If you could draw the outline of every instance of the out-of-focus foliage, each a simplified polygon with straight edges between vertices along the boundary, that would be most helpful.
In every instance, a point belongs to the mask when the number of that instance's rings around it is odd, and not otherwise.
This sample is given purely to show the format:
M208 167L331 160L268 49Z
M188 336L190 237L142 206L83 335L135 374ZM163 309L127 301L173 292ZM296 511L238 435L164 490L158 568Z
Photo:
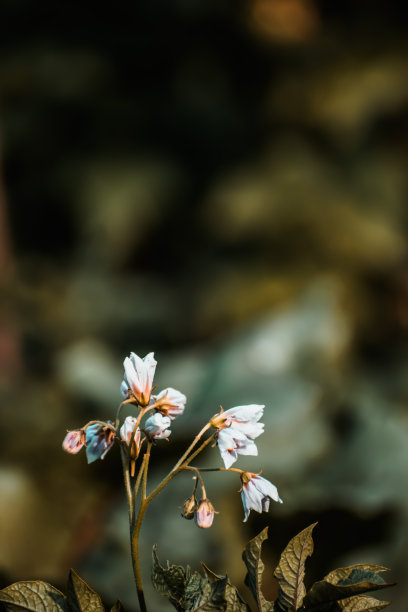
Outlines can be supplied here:
M123 359L132 349L142 354L154 349L162 367L158 387L172 385L188 395L187 407L170 443L152 458L153 479L159 480L166 465L217 408L252 402L266 404L265 433L259 444L262 466L254 457L248 467L275 482L285 503L271 513L269 561L272 566L291 534L318 519L323 534L320 555L308 561L313 578L327 574L327 568L353 564L363 558L392 567L398 584L393 601L395 612L405 612L408 532L408 382L407 168L408 117L406 5L400 2L293 0L149 0L115 7L7 0L2 3L0 57L0 140L3 158L0 191L0 370L2 417L0 431L0 578L3 585L25 578L40 578L63 586L68 566L76 566L112 604L118 593L131 610L133 589L128 553L128 529L117 455L85 470L83 457L69 458L60 451L64 433L95 417L111 419L118 403ZM230 558L230 580L238 585L241 574L239 557L246 540L264 527L264 518L255 516L243 527L239 495L211 475L207 485L220 516L206 535L179 518L179 507L191 491L183 478L172 483L165 514L160 503L148 512L143 547L146 560L155 539L169 559L177 540L179 562L196 567L202 557L221 572ZM353 550L341 535L353 532ZM264 596L271 601L276 595L269 586ZM216 456L209 450L206 465Z

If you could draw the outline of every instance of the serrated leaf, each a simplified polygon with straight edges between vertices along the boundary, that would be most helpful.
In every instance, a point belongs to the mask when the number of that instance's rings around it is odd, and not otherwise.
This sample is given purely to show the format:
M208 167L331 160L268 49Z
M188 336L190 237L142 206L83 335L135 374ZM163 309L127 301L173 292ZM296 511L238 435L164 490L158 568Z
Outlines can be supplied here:
M157 547L156 544L153 548L153 554L152 579L153 585L157 592L162 595L168 597L170 601L176 609L182 611L181 602L184 596L185 588L188 581L191 575L191 571L189 567L185 569L182 566L170 565L167 560L167 567L165 568L161 565L157 555Z
M257 604L259 610L263 612L268 612L273 610L273 603L266 600L262 593L262 577L264 569L264 565L261 559L261 551L263 542L268 536L268 529L266 526L260 534L249 541L244 550L242 557L247 569L247 574L245 578L245 583L251 591Z
M381 566L369 564L358 564L353 566L338 569L331 572L322 580L314 583L304 599L303 604L305 610L314 609L317 605L346 599L364 593L388 587L393 585L393 583L385 583L380 573L388 569Z
M23 581L12 584L0 591L0 601L5 605L7 612L15 612L22 609L31 612L68 612L67 602L65 596L57 589L45 582L41 581Z
M69 574L67 590L67 599L69 607L73 612L104 612L104 607L101 598L72 568Z
M183 610L190 611L194 611L199 609L208 601L211 596L211 585L206 577L201 576L198 572L194 572L189 578L185 586L183 599L182 599L181 603Z
M124 609L122 602L118 599L114 605L111 609L110 612L125 612Z
M275 606L275 611L297 611L301 606L306 593L304 584L305 564L307 557L313 553L313 546L312 531L317 523L314 523L292 538L282 554L278 565L274 573L275 578L279 581L279 591Z

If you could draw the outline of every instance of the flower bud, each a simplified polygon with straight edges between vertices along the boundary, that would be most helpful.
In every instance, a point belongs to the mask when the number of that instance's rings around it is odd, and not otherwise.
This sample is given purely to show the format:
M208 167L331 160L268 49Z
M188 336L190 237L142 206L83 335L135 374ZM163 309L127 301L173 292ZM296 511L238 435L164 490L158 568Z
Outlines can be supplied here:
M194 518L196 507L197 509L197 501L195 496L193 492L191 497L186 500L183 505L183 509L182 516L187 519L190 520Z
M79 430L69 431L65 437L62 446L65 451L72 454L76 454L81 450L85 443L85 432L81 429Z
M114 430L110 422L104 423L96 423L86 427L86 454L88 463L91 463L98 459L103 459L114 443L116 435Z
M169 417L172 420L183 413L187 399L186 400L186 396L177 390L170 387L164 390L154 397L155 402L158 404L157 409L159 411L164 415Z
M156 413L147 419L144 426L144 430L149 437L155 439L167 438L172 432L167 428L171 425L171 420L168 416L164 416L160 413Z
M140 449L141 443L140 444L141 433L139 427L135 428L137 421L135 417L128 416L125 420L120 429L120 434L121 438L128 446L128 451L130 456L134 461L138 457ZM134 431L133 440L132 439L132 435Z
M209 500L205 498L200 501L198 506L195 511L194 518L196 525L201 528L207 528L211 527L214 517L214 508Z

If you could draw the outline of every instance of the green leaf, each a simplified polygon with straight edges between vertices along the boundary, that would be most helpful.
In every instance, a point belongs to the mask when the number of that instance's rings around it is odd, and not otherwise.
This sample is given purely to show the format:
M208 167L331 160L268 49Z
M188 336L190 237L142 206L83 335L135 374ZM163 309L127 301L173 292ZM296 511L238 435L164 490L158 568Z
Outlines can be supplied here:
M104 612L104 607L100 597L72 568L69 574L67 592L67 597L69 608L74 612Z
M8 612L15 612L25 610L32 612L68 612L67 602L65 596L58 590L48 583L41 581L24 581L17 582L5 588L0 591L0 602L2 602Z
M121 600L118 599L114 605L111 609L110 612L124 612L124 608L122 603Z
M245 583L251 591L256 601L259 611L266 612L273 610L273 603L266 600L261 591L262 583L262 577L264 569L264 565L261 559L262 542L267 538L268 530L267 526L260 534L248 542L243 553L242 557L247 569L247 574L245 578Z
M311 555L313 551L313 546L312 531L317 523L314 523L302 531L291 540L283 552L274 574L279 583L279 593L275 605L276 612L293 610L294 611L298 610L301 606L306 592L304 584L305 564L307 557Z
M322 580L314 583L304 599L303 604L305 610L314 609L320 604L319 610L325 608L320 605L343 600L347 598L358 599L352 596L388 587L393 585L393 583L386 583L380 574L388 569L381 566L369 564L358 564L349 567L337 569L331 572Z

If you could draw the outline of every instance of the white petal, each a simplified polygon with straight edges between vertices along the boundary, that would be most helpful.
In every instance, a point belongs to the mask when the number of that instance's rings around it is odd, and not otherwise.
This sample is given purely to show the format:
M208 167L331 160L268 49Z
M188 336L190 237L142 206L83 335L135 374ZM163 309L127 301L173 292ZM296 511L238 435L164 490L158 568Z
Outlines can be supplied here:
M263 433L264 429L264 424L255 422L246 422L234 421L232 425L233 429L238 430L245 434L249 438L254 439Z
M253 482L256 487L264 497L268 497L277 502L283 503L279 496L278 491L276 486L266 479L262 477L258 476L254 476L251 482Z
M232 408L224 412L222 416L230 417L234 420L241 421L245 422L248 421L256 422L262 417L264 408L266 406L262 405L253 404L249 405L237 406Z

